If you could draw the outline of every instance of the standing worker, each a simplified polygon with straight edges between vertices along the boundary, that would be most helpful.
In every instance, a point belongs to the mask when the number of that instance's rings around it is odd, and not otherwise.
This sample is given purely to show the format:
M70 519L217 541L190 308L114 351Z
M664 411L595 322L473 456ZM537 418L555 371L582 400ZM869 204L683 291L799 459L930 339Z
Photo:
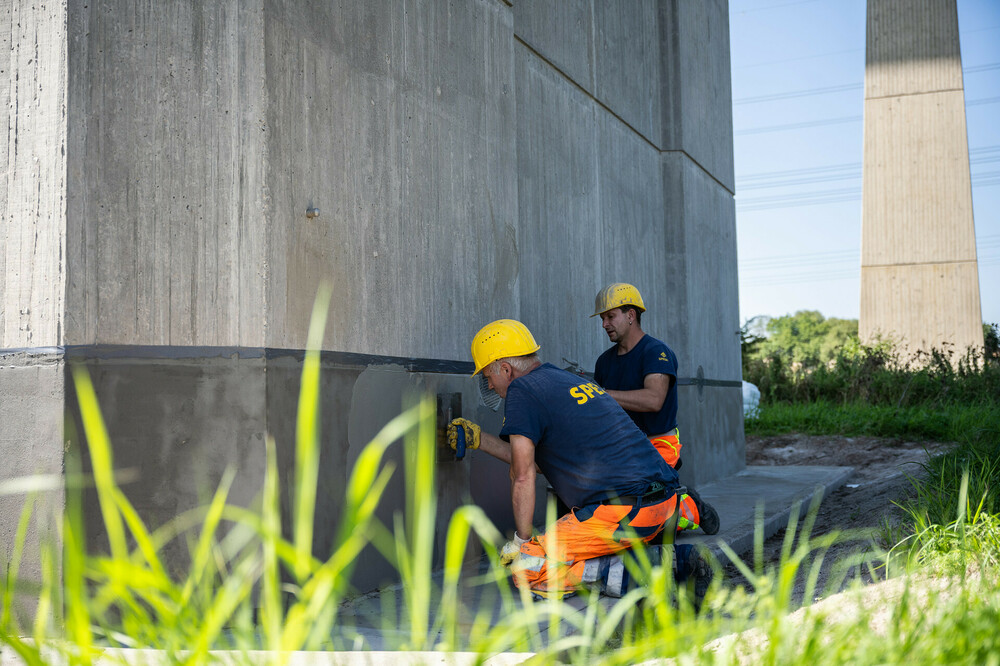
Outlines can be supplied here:
M454 419L448 427L448 437L454 449L459 427L463 430L467 447L480 449L510 465L512 506L516 530L511 541L503 546L499 559L511 569L516 585L544 598L561 598L590 583L601 583L608 592L612 568L616 563L621 576L621 558L604 557L653 540L676 511L678 477L621 409L601 388L551 364L541 364L536 352L540 349L529 330L518 321L503 318L484 327L473 338L471 349L476 374L482 372L492 390L505 399L504 420L499 437L481 431L479 426L465 419ZM545 532L532 538L537 471L543 473L557 494L572 509ZM710 583L712 572L696 550L689 545L675 547L678 581L694 575L696 606Z
M594 380L622 407L670 466L675 469L681 468L679 432L677 420L678 405L677 388L677 358L673 351L663 342L643 332L641 325L641 315L646 310L641 295L635 286L625 283L612 283L597 293L594 316L600 316L603 327L614 346L602 353L595 365ZM694 490L687 491L697 506L693 511L684 510L680 524L682 528L700 527L706 534L716 534L719 528L719 518L713 507L703 502Z

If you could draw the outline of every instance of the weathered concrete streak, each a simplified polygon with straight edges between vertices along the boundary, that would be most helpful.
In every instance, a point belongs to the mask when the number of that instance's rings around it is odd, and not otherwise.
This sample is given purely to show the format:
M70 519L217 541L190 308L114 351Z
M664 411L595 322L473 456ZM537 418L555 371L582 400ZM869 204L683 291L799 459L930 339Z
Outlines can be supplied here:
M961 353L969 347L981 348L983 343L962 74L955 0L868 0L863 195L862 256L859 333L863 341L872 341L881 336L890 336L911 352L952 345Z
M740 379L741 364L738 341L738 320L735 308L738 301L737 286L735 216L733 201L727 191L683 155L667 153L662 162L667 204L667 218L678 222L667 226L664 251L669 299L666 309L673 314L667 322L670 339L678 341L678 360L688 376L694 376L697 365L704 368L705 378Z
M542 348L543 358L559 364L563 355L588 366L593 362L594 351L582 345L583 341L596 341L596 326L587 318L600 277L595 274L602 244L598 158L600 146L597 116L606 114L593 100L521 45L516 46L518 91L518 195L521 296L519 312L509 315L495 310L496 316L519 318L527 325Z
M261 11L241 2L135 4L125 2L74 4L70 8L70 190L66 225L71 239L67 264L71 276L66 321L68 343L262 345L266 314L263 299L267 212L263 180L265 139Z
M602 351L611 345L598 319L582 319L593 313L595 293L610 282L623 281L638 285L648 309L642 320L644 330L661 339L666 335L673 315L668 305L672 300L663 251L669 221L660 169L662 154L611 114L603 112L598 115L598 165L601 221L598 234L600 262L591 269L590 290L577 307L581 324L589 335L583 340L595 342L589 346L585 367L592 367L596 359L595 350Z
M431 3L413 6L396 3L347 3L339 7L292 7L270 2L267 9L267 75L272 100L268 121L274 129L269 151L269 189L274 201L269 346L302 347L316 286L322 280L332 281L335 293L326 346L343 351L464 359L474 330L497 313L516 311L517 243L513 56L510 9L486 0L479 2ZM314 25L338 26L337 30L311 38ZM321 217L308 221L303 214L310 204L321 208ZM358 336L361 323L379 333L378 337Z
M594 26L594 0L585 0L578 2L566 2L562 0L533 0L529 2L518 2L513 5L514 31L517 37L542 58L560 71L570 80L592 96L596 95L595 77Z
M594 35L596 75L596 97L626 123L650 142L657 143L661 133L661 96L649 93L660 79L660 30L657 22L658 0L616 0L594 2Z
M865 161L871 167L865 170L863 210L872 223L864 225L862 241L862 266L951 261L976 261L976 252L963 92L959 90L867 100L865 117Z
M741 362L739 349L738 292L736 253L735 209L732 195L683 153L664 153L662 164L667 220L676 221L666 226L663 259L666 271L665 288L667 319L662 337L677 352L680 375L694 378L701 367L705 379L740 380ZM707 407L690 395L699 390L695 385L680 386L679 417L685 461L681 479L691 483L702 483L742 469L745 464L744 456L733 456L733 450L743 451L745 444L742 426L742 399L740 388L718 388L709 393L715 404Z
M982 347L982 321L974 316L956 316L956 314L979 313L981 305L977 262L972 261L875 266L862 266L861 297L864 308L861 313L868 325L861 331L870 340L878 334L898 340L905 340L911 350L947 349L963 354L969 346ZM878 328L872 328L871 322L882 322Z
M706 0L695 2L684 0L664 0L658 4L661 54L660 87L663 137L657 141L662 150L683 152L731 193L735 192L733 145L731 74L729 41L728 0Z
M680 386L679 399L679 412L685 416L679 427L679 431L684 463L680 471L681 482L696 488L720 479L724 479L745 469L745 457L733 456L734 451L745 452L745 437L742 413L742 397L740 389L706 386L699 390L695 385Z
M20 348L61 344L66 271L63 259L65 253L66 157L66 2L53 2L41 7L18 0L0 0L0 115L5 121L0 132L0 313L0 348Z

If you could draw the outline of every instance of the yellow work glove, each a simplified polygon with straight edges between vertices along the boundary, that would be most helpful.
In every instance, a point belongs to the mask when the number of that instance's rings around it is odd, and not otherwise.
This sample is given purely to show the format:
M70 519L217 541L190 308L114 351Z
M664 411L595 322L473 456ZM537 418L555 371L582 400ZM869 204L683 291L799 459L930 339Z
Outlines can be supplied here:
M481 430L480 426L464 418L456 418L447 426L447 439L450 446L453 450L456 450L457 444L457 430L460 426L464 431L466 447L468 449L478 449L480 445L480 434Z
M519 556L522 545L529 540L520 538L516 530L515 530L513 539L505 544L501 550L499 559L502 566L510 566L515 559Z

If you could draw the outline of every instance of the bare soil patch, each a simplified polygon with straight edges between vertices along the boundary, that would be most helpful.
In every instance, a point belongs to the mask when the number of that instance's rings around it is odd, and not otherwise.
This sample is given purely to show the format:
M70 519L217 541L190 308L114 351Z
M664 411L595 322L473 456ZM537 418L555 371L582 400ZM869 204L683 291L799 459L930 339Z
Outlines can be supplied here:
M918 442L887 438L826 436L789 434L771 437L747 437L747 465L817 465L854 467L854 472L846 483L823 501L816 516L812 534L818 536L834 532L851 533L853 538L840 542L827 551L816 595L823 596L843 588L836 573L836 564L860 554L874 552L873 544L885 547L892 544L879 543L879 537L885 533L885 526L898 525L904 515L894 503L904 501L913 491L912 479L924 475L923 464L932 456L945 452L952 445L933 442ZM778 565L786 530L781 530L764 543L764 565ZM731 563L723 571L724 585L747 585L747 581ZM864 567L853 567L847 580L860 577L867 582L873 581L870 573ZM800 574L796 587L796 600L802 601L806 577ZM753 553L747 553L743 558L753 569Z

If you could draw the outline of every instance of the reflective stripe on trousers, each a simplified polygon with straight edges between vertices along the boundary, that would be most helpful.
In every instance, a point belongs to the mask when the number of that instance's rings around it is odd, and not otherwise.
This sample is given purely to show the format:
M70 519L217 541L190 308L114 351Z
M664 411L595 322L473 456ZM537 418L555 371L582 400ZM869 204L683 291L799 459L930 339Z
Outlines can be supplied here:
M681 445L679 441L679 429L677 428L663 435L649 437L650 441L671 468L675 468L680 456Z
M679 428L676 428L666 434L649 438L650 441L667 463L674 469L680 456L681 444L679 440ZM699 525L699 514L694 500L685 494L681 499L681 514L678 520L677 531L698 529Z
M647 543L661 531L664 523L670 518L676 505L675 496L671 496L650 506L599 504L573 510L562 517L545 532L522 545L520 557L511 566L515 584L545 596L573 591L581 585L586 560L623 551L640 541Z

